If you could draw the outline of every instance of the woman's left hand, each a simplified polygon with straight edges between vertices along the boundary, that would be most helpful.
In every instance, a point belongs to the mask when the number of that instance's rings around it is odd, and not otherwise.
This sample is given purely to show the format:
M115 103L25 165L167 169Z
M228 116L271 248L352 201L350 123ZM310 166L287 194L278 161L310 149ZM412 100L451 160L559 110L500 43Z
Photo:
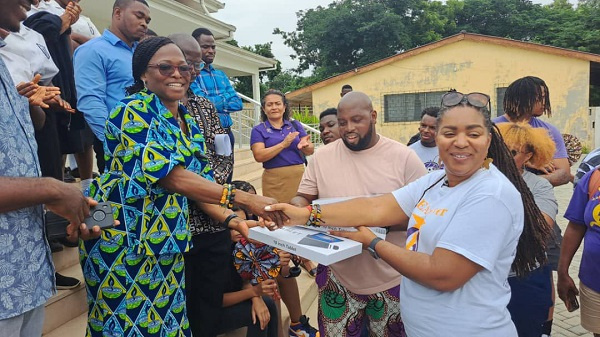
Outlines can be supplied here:
M367 248L373 239L377 237L369 228L362 226L358 226L360 227L356 227L357 231L331 231L330 234L332 235L350 239L359 242L363 244L363 249Z

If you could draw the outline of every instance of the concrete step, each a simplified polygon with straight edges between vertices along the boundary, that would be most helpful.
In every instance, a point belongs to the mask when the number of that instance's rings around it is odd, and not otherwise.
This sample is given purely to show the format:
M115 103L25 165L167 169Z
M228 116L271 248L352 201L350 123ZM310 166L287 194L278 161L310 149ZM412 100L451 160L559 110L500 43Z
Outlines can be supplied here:
M243 159L253 158L253 155L251 150L249 149L251 148L241 148L241 149L236 147L234 150L234 158L236 162L239 160L245 160Z
M81 267L77 264L61 270L60 273L66 276L75 277L79 279L82 283L77 288L69 290L58 290L57 294L48 300L45 307L45 317L43 331L44 335L54 330L68 322L78 317L87 311L86 294ZM82 331L81 335L85 334Z
M75 265L79 266L79 252L77 247L65 247L61 252L52 253L52 258L56 271L59 272L72 266Z
M250 173L257 171L263 171L262 163L256 162L253 158L239 159L236 158L234 168L234 176L243 176Z
M85 335L87 320L87 311L55 329L47 333L43 334L43 337L70 337L83 336Z
M262 173L263 171L262 166L261 168L255 171L253 171L247 174L242 175L238 175L234 168L234 174L233 179L236 180L240 180L248 182L253 185L257 192L262 191Z

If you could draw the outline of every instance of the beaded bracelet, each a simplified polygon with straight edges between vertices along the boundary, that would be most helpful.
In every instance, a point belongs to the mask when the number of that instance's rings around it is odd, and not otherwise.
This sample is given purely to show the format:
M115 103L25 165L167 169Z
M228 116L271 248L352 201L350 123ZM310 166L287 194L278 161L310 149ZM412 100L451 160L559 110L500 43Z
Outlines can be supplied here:
M228 188L227 184L222 187L224 187L223 189L221 198L219 204L221 207L225 207L227 204Z
M235 206L233 204L235 200L235 198L236 189L232 188L229 195L228 202L228 208L231 209Z
M306 226L316 227L320 227L320 224L325 222L322 219L321 205L317 204L313 204L311 207L311 205L307 206L307 208L310 212L309 220L307 221Z
M222 207L229 208L229 209L233 208L233 204L235 200L235 196L236 190L233 186L232 184L227 184L223 185L223 190L219 205Z

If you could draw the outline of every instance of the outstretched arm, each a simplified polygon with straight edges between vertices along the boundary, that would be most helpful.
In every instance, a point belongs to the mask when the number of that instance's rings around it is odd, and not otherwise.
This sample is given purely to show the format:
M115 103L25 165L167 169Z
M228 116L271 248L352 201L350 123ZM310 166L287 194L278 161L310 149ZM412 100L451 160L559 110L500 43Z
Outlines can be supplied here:
M322 225L328 226L349 227L367 226L376 227L381 227L399 225L405 230L408 223L408 217L401 208L392 194L390 193L378 197L362 198L358 198L338 203L329 204L321 206ZM286 204L276 204L267 207L266 211L282 211L290 219L283 224L290 225L304 225L308 220L311 212L306 208L301 208Z

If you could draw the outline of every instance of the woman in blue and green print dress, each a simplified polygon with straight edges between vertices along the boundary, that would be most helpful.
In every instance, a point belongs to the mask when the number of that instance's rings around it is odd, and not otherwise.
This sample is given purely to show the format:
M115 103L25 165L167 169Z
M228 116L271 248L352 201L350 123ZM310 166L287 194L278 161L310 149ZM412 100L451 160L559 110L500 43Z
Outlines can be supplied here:
M138 45L133 56L133 72L135 84L127 90L131 95L122 100L110 114L105 129L106 172L92 183L88 194L96 200L112 202L114 217L121 222L117 228L104 230L100 238L80 243L80 257L86 283L89 310L86 336L191 336L186 307L183 253L190 249L190 232L188 223L188 198L218 205L224 187L213 183L212 172L204 155L204 139L193 119L179 102L190 84L190 70L180 49L166 37L149 38ZM273 200L255 198L238 191L235 198L236 203L247 204L258 211ZM240 226L240 222L232 221L231 226ZM224 214L232 213L227 209Z

